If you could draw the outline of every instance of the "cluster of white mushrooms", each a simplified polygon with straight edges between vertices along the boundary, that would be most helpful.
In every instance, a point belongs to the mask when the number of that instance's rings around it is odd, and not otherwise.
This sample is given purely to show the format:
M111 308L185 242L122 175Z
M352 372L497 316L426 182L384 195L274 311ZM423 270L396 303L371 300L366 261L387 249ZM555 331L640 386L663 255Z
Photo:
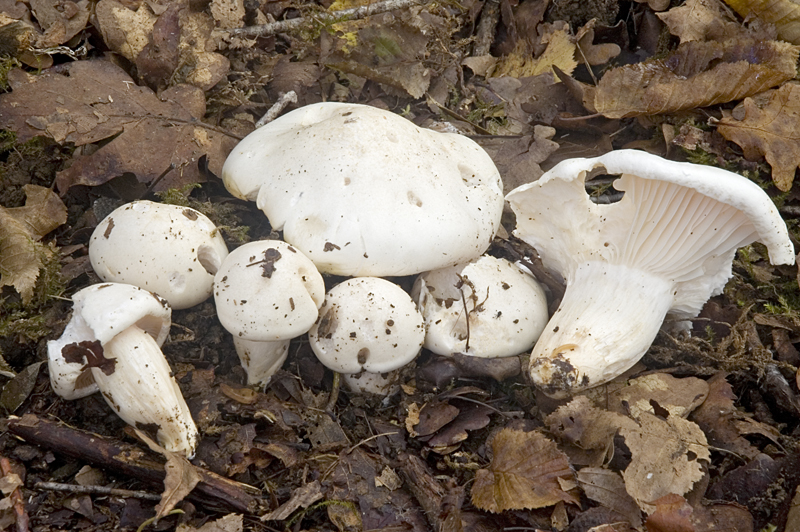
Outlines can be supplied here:
M525 268L484 254L499 228L504 203L501 177L488 155L469 138L422 129L392 113L362 105L323 103L297 109L248 135L230 155L223 169L223 183L235 197L254 201L286 241L264 240L243 245L229 253L218 231L206 217L193 209L142 201L121 206L100 223L91 238L89 252L93 268L105 282L75 293L73 317L60 339L49 342L50 375L55 392L70 400L100 390L109 404L131 425L156 425L159 442L168 449L193 455L198 433L160 347L169 332L170 308L189 308L214 294L219 321L230 333L250 384L266 384L286 359L290 340L307 333L312 349L325 366L342 374L353 389L383 393L392 386L395 373L418 355L422 346L439 355L459 353L484 357L514 356L531 350L530 378L548 394L558 398L608 381L631 367L648 349L667 314L690 319L728 281L735 249L759 239L766 244L773 263L793 263L794 255L786 227L768 196L748 179L720 169L667 161L639 151L619 150L598 158L563 161L535 182L512 191L507 198L518 219L515 233L538 250L545 266L565 279L568 288L553 318L548 317L545 292ZM584 183L591 170L623 175L614 186L626 192L620 202L596 206L586 195ZM384 277L418 275L411 294ZM322 273L350 277L326 293Z

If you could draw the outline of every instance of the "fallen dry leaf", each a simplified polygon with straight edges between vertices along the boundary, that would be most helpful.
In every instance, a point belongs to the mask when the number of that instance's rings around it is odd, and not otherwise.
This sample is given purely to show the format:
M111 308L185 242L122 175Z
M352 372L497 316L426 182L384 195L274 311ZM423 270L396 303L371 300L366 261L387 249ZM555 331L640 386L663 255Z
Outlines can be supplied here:
M799 47L782 42L738 39L724 42L685 42L665 58L613 68L605 73L596 87L582 84L566 76L560 76L568 82L573 92L582 92L583 105L592 112L599 113L609 118L618 118L667 113L738 100L776 86L794 77Z
M607 469L592 467L585 467L578 471L577 476L578 483L588 498L597 502L602 506L611 510L627 518L630 524L637 528L642 525L641 511L636 503L626 490L624 481L619 473Z
M709 391L709 386L704 380L692 377L684 378L676 378L666 373L655 373L629 380L626 386L620 389L612 391L607 399L609 410L630 415L633 419L638 419L642 412L657 413L656 409L660 408L668 411L670 416L676 416L685 418L705 400Z
M11 71L8 76L13 92L0 95L0 122L2 126L15 132L22 142L36 136L47 136L59 143L70 142L80 146L117 136L92 154L77 157L71 166L57 175L56 184L62 194L75 184L96 186L124 173L133 173L141 183L149 183L166 171L170 170L154 190L166 190L205 180L198 167L198 160L206 154L211 172L219 174L225 157L238 140L198 121L205 112L205 101L201 90L184 85L174 87L161 94L161 99L146 87L137 86L123 70L108 61L92 60L70 63L58 72L49 71L37 76L18 70Z
M715 503L707 505L699 505L692 507L683 497L673 494L662 497L654 502L656 509L647 519L645 525L647 532L753 532L753 519L749 512L744 508L738 505L723 503ZM787 531L794 530L787 527Z
M560 481L574 482L574 475L565 454L557 449L555 444L540 433L505 428L496 434L491 443L493 455L489 469L478 469L471 492L472 502L477 508L495 513L512 509L535 509L553 505L561 501L578 504L578 499L574 493L562 489Z
M797 169L800 164L800 83L786 83L781 87L762 96L769 98L762 106L753 98L746 98L741 105L744 114L737 119L729 112L724 112L723 118L718 121L717 127L720 134L742 147L743 153L748 160L757 160L763 155L772 168L772 180L781 191L790 190Z
M138 437L142 439L152 451L159 453L166 457L165 470L164 489L162 493L160 502L155 506L157 520L165 516L194 489L201 479L200 474L194 465L190 463L185 456L166 450L138 429L134 429Z
M238 514L229 514L221 518L205 523L199 529L182 523L177 526L176 532L243 532L243 516Z
M647 412L642 412L639 418L639 427L621 427L620 432L631 452L632 460L623 473L627 491L645 512L652 513L656 508L652 502L668 494L682 495L690 491L694 483L703 478L703 462L709 461L710 456L705 435L695 423L676 416L663 419Z
M41 238L65 222L67 218L67 209L59 197L47 188L34 185L25 185L26 203L24 207L8 208L0 207L0 286L13 286L21 296L23 304L27 305L32 300L35 283L45 259L53 254L53 249L40 243Z
M590 65L601 65L606 63L621 53L621 49L619 45L611 43L594 44L595 30L593 29L598 19L593 19L577 30L575 37L577 56L580 60L584 61Z
M40 48L54 47L67 42L84 29L89 19L90 13L88 0L81 0L77 2L57 0L30 0L31 9L44 33L36 45Z
M555 31L545 37L542 42L547 45L544 51L538 57L532 58L529 43L524 39L519 40L511 53L500 59L492 72L491 77L509 76L516 78L535 76L548 72L553 72L554 65L564 72L571 73L577 65L575 58L576 46L568 32L568 28Z
M720 0L687 0L685 4L673 8L666 12L656 14L667 26L672 34L678 37L681 43L690 41L721 40L729 39L738 36L743 36L746 30L736 20Z
M135 62L137 57L149 42L149 37L152 33L157 17L152 11L147 2L142 2L136 11L131 10L117 0L100 0L95 7L95 15L98 27L106 44L112 49L130 61Z
M780 39L800 45L800 4L793 0L725 0L725 2L744 18L757 18L776 26Z

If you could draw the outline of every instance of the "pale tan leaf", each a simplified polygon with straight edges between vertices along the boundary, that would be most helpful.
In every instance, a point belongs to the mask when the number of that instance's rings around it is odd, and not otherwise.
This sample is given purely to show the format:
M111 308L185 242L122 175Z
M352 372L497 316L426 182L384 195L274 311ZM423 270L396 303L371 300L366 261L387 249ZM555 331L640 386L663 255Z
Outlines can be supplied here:
M23 303L27 305L32 300L34 287L44 260L53 253L52 249L37 242L46 234L66 222L67 213L66 208L60 198L48 188L27 184L24 188L27 195L26 206L8 209L0 206L0 286L13 286L21 296Z
M692 377L677 378L665 373L654 373L630 380L626 386L609 394L608 400L609 410L626 413L636 420L645 411L656 414L655 408L662 408L669 412L669 416L686 417L704 401L708 395L709 387L705 380Z
M136 433L148 446L152 451L160 453L166 457L164 487L159 504L155 506L157 520L165 516L194 489L201 479L200 474L196 468L185 456L166 450L138 429L134 429Z
M621 48L616 44L610 43L598 44L594 44L594 27L597 19L592 19L577 31L575 38L579 58L591 65L599 65L604 64L621 53Z
M729 113L725 113L717 125L720 134L742 147L745 157L750 160L757 160L763 155L772 168L772 180L781 191L787 191L791 188L797 167L800 166L800 83L787 83L778 89L769 93L767 103L761 107L755 99L748 98L741 104L744 110L742 119L736 119Z
M743 17L747 19L754 17L775 25L778 32L778 36L782 39L795 44L800 44L800 3L794 0L725 0L727 4Z
M229 514L216 520L205 523L199 529L185 524L179 524L175 532L243 532L243 516L239 514Z
M553 505L561 501L579 504L575 494L562 490L558 478L574 481L574 475L565 454L557 449L555 444L540 433L506 429L501 430L492 441L493 458L489 468L478 470L471 492L472 502L477 508L491 512L499 512L511 509L527 509L540 508Z
M738 100L778 85L794 77L799 48L784 42L739 39L725 42L689 42L681 44L674 52L662 59L618 67L606 72L595 87L579 84L573 80L570 86L583 88L583 105L590 111L600 113L609 118L616 118L667 113Z
M696 424L680 417L670 416L665 420L647 412L642 412L639 418L640 426L635 428L623 427L620 432L631 452L632 458L630 463L623 473L626 488L628 492L645 512L652 513L655 509L653 502L664 496L671 494L683 495L691 490L693 484L703 477L702 461L709 461L710 455L704 434Z
M533 76L553 71L554 66L567 73L571 73L577 65L575 58L576 47L566 30L558 30L549 35L549 40L544 51L539 57L531 58L527 42L523 39L517 42L515 49L508 55L499 60L497 65L492 73L492 77L508 76L518 78Z
M688 0L683 5L673 8L666 12L656 14L667 26L672 34L678 37L681 43L689 41L720 40L744 34L746 30L736 21L730 12L720 0Z

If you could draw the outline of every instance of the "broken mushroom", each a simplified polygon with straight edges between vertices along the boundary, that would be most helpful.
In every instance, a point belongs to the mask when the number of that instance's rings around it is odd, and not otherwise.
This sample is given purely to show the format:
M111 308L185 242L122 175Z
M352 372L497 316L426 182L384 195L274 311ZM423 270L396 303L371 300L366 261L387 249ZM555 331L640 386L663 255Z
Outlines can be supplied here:
M245 244L231 252L223 262L215 277L214 294L218 317L223 326L231 333L238 356L248 375L248 384L267 384L270 378L281 366L287 357L290 340L307 332L318 318L318 310L324 301L325 288L323 279L312 262L294 247L279 240L264 240Z
M412 293L425 320L426 330L424 347L437 354L446 356L458 353L486 358L493 358L517 355L531 348L549 319L545 293L534 278L506 260L488 256L483 256L464 265L435 270L421 274L416 280Z
M122 419L134 427L156 426L158 443L169 450L192 456L197 444L197 429L178 385L160 348L169 333L171 309L165 300L150 292L129 284L106 283L89 286L73 295L73 314L60 339L48 341L48 359L51 384L57 394L67 399L78 399L99 390L107 402Z
M683 320L695 317L709 298L720 293L731 274L732 261L737 248L759 240L765 244L773 264L793 264L795 255L787 229L772 201L758 185L739 175L713 167L671 161L637 150L618 150L593 159L574 159L562 161L535 182L514 189L507 197L516 216L515 234L537 249L546 268L560 273L568 283L561 303L533 349L530 362L531 379L549 395L559 397L605 383L627 370L647 352L667 314ZM597 169L621 176L613 185L625 193L619 202L605 205L592 203L585 190L586 175Z
M201 213L191 208L142 200L126 204L116 209L99 223L90 238L89 255L93 269L103 281L132 284L154 292L166 299L174 309L184 309L201 303L211 295L214 273L228 253L224 240L211 220Z
M424 326L422 318L410 296L397 285L381 278L361 277L347 280L335 286L327 293L317 321L309 332L310 345L322 364L332 370L342 374L352 390L385 393L391 388L398 370L415 359L421 348L424 338Z
M392 276L407 275L466 262L483 254L499 227L503 206L501 178L490 157L477 143L463 136L422 129L396 114L370 106L325 102L299 108L252 132L229 154L222 172L225 185L234 196L252 201L266 214L273 228L283 232L284 239L309 257L321 272L347 276Z

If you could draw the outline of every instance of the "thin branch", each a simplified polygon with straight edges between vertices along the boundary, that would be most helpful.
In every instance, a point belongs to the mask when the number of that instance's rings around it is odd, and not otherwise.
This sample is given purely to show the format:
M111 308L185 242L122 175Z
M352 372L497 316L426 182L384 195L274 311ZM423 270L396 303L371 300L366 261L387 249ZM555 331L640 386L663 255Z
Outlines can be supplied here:
M112 488L104 486L70 484L53 482L36 482L32 488L41 490L64 491L72 493L91 494L106 495L113 496L157 501L161 501L161 495L149 492Z
M362 19L372 15L399 9L403 9L417 5L424 4L426 0L385 0L363 6L330 12L322 12L311 17L302 17L270 23L263 25L239 28L228 30L229 36L254 38L295 31L305 26L315 23L336 22L357 19Z

